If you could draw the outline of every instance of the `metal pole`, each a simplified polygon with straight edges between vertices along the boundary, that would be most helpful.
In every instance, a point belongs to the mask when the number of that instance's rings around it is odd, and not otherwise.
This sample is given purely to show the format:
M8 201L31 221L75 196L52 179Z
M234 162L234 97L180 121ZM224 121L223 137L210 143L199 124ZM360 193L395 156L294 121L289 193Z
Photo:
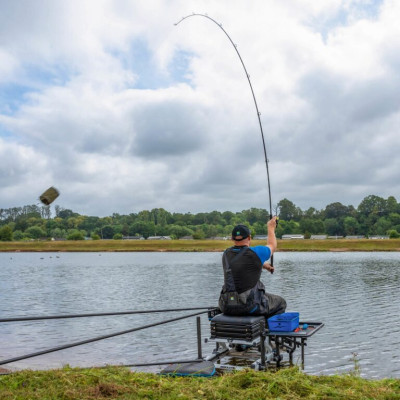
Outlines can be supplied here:
M266 353L265 346L266 335L265 330L265 323L264 321L260 321L260 335L261 341L260 345L261 357L261 366L264 370L266 366L266 358L265 351Z
M197 341L198 355L198 359L202 359L202 351L201 334L201 325L200 316L198 316L196 317L197 329Z
M126 315L142 314L151 313L174 312L183 311L190 311L207 309L210 310L215 309L215 307L196 307L192 308L167 309L153 310L143 310L131 311L115 312L97 313L77 314L63 315L43 316L39 316L7 318L1 318L0 323L27 321L45 320L56 319L80 318L85 317L109 316Z
M117 366L126 367L137 367L154 366L170 364L181 364L194 363L204 361L201 359L196 359L194 360L174 360L155 362L147 363L129 364L119 365Z
M34 357L69 348L78 346L109 338L141 330L151 327L160 325L176 321L201 314L208 311L203 311L199 312L159 322L139 327L105 335L90 339L85 340L78 342L68 344L45 350L37 352L0 361L0 365L6 364Z

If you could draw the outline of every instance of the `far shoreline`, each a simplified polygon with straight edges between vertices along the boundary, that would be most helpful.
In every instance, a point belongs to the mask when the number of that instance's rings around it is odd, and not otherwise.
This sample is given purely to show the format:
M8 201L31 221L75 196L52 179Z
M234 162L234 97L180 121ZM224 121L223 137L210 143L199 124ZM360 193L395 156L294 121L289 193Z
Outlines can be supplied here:
M231 246L232 242L228 240L86 240L84 241L42 241L20 242L0 242L0 252L8 252L12 253L19 252L222 252L227 248ZM297 240L278 240L278 252L400 252L400 239L337 239L313 240L309 239ZM253 240L251 245L264 245L267 243L262 240Z

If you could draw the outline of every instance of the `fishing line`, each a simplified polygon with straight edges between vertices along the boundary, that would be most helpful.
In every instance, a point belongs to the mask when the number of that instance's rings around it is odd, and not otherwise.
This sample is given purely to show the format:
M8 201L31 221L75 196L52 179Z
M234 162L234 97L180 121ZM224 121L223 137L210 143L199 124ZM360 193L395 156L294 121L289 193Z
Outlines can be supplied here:
M272 219L272 208L271 189L269 171L269 166L266 148L266 144L262 125L261 118L261 114L259 110L249 73L248 73L242 58L237 48L237 44L235 44L229 35L223 27L221 23L219 23L210 17L206 14L197 13L193 13L184 17L183 16L181 20L174 24L175 26L179 25L183 21L191 17L198 16L203 17L208 19L217 25L225 34L234 48L239 58L244 70L247 79L250 87L257 115L262 140L265 162L267 175L267 179L269 199L269 203L270 219ZM271 255L271 265L273 265L273 259Z

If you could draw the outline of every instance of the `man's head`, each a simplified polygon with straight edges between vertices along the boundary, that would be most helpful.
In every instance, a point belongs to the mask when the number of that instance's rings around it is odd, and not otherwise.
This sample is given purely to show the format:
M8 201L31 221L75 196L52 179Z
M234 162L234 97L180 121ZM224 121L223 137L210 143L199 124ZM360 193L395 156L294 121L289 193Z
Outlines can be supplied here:
M240 224L240 225L235 226L232 231L232 240L236 242L241 242L238 244L244 244L251 240L251 235L250 231L248 227Z

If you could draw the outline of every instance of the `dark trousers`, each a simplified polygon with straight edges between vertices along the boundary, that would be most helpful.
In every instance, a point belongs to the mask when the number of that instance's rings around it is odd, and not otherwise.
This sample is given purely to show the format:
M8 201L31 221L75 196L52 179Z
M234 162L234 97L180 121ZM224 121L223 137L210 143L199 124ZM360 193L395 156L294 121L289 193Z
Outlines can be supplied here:
M285 299L280 296L268 293L265 293L265 297L267 301L268 309L268 310L265 316L268 318L274 315L280 314L284 313L286 309L286 304L287 306Z

